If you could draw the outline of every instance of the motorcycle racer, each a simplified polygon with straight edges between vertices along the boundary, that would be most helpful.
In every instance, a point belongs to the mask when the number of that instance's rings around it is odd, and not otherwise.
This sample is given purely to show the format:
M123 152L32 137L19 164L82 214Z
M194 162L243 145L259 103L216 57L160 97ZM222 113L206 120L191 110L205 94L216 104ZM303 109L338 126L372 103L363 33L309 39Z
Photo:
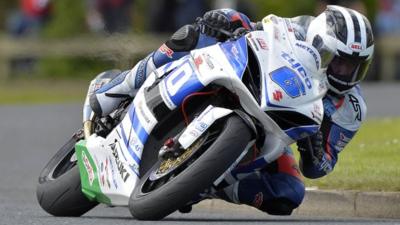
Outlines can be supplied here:
M265 161L256 159L252 163L236 168L218 186L214 187L194 202L206 198L214 197L238 204L246 204L257 208L272 215L290 215L294 209L300 205L304 197L305 189L300 173L309 178L318 178L324 176L332 171L338 159L338 155L353 137L359 128L366 115L366 106L358 83L363 80L373 55L374 43L372 31L369 21L359 13L353 10L338 6L328 6L326 10L317 17L303 16L287 19L293 28L296 38L311 42L316 48L324 39L326 34L321 32L321 27L329 27L333 29L337 49L334 59L328 59L326 72L328 80L329 90L323 100L325 113L320 129L316 134L298 141L297 143L300 154L300 169L297 165L290 148L286 147L284 153L275 161L266 165ZM90 106L95 114L105 116L114 110L122 100L129 96L134 97L137 91L151 72L167 63L178 59L188 54L190 50L205 47L228 38L225 34L209 27L195 23L183 27L173 34L171 38L158 49L136 64L134 68L124 72L110 71L100 74L95 80L108 78L113 79L90 96ZM230 9L221 9L207 12L203 17L204 21L213 27L225 29L232 32L241 27L248 30L261 29L256 23L252 23L245 15ZM185 208L180 209L184 212L190 211L191 203Z

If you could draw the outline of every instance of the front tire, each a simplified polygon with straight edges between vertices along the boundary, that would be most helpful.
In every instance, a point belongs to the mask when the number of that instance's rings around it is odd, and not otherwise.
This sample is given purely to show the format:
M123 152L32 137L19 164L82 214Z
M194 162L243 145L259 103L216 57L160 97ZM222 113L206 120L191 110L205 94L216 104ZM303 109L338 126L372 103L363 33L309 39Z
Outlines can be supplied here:
M77 217L82 215L96 206L99 203L90 201L85 197L81 190L81 183L79 171L76 160L74 157L76 143L84 137L79 131L62 147L60 149L44 168L40 174L39 181L36 192L38 201L41 207L48 213L55 216L70 216Z
M211 145L197 158L182 171L178 174L174 174L164 183L153 190L149 190L146 186L146 182L150 182L149 178L155 169L158 169L158 165L153 166L141 179L139 183L132 193L129 202L129 208L131 213L136 219L143 220L160 220L173 212L191 200L207 188L211 186L213 182L227 170L241 154L251 139L251 133L249 129L238 116L232 116L225 120L219 135Z

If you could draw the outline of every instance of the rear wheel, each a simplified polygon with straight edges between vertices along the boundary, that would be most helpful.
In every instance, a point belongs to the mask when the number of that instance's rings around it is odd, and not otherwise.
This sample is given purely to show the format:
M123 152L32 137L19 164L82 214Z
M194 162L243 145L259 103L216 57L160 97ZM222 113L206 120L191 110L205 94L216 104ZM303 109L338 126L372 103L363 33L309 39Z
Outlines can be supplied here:
M176 210L194 198L201 192L212 185L212 183L230 167L243 151L251 139L251 134L249 129L238 116L233 116L218 122L210 128L208 132L198 139L199 140L186 150L178 157L165 160L159 160L141 179L138 185L132 193L129 202L129 209L134 217L141 220L158 220L163 218Z
M84 138L81 131L80 131L71 138L56 154L49 162L42 171L39 178L39 183L36 190L37 198L41 207L50 214L56 216L80 216L95 207L98 203L90 201L85 197L81 190L81 183L79 171L75 154L75 143Z

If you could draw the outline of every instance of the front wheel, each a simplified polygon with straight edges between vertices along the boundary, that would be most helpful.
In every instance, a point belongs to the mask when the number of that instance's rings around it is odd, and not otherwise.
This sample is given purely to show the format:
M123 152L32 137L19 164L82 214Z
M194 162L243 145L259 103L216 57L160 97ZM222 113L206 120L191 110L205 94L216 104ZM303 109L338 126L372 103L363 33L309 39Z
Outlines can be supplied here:
M77 160L75 156L75 144L84 137L81 131L80 131L71 138L56 154L43 169L39 178L39 183L36 190L37 198L41 207L48 213L55 216L80 216L96 206L99 203L90 201L85 197L81 190L81 183L79 171L77 164Z
M142 220L159 220L170 214L194 198L208 187L231 166L244 150L251 139L251 133L249 129L238 116L232 116L227 119L217 122L217 125L210 127L209 131L190 147L179 157L174 160L161 160L154 165L141 179L139 183L132 193L129 202L129 207L130 211L135 218ZM185 155L186 159L181 157Z

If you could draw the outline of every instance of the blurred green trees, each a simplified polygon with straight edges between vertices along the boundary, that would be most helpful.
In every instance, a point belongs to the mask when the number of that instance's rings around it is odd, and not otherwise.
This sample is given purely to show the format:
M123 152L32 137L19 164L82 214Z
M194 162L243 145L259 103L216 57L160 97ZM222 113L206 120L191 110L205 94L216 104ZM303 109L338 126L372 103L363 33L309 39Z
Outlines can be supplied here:
M5 29L5 22L7 18L14 9L15 11L18 5L18 1L9 1L3 0L1 1L0 2L0 32Z
M51 38L61 39L85 35L91 35L86 23L86 0L57 0L53 2L53 13L49 21L44 28L40 36L46 39ZM77 58L48 58L40 60L34 72L46 77L90 77L102 70L108 69L113 66L113 62L100 60L96 58L87 59ZM254 3L253 9L255 14L250 18L257 21L269 14L275 14L280 16L289 17L306 14L310 15L314 15L315 7L318 0L249 0L245 3ZM140 33L145 31L148 9L148 1L142 0L135 0L133 10L133 22L132 33ZM9 1L3 0L0 3L0 32L4 31L6 18L12 10L18 9L18 0ZM363 0L368 10L368 16L373 22L373 17L376 13L378 0Z
M267 1L263 0L250 0L257 6L256 9L257 9L256 14L257 20L261 20L264 17L269 14L274 14L280 16L287 17L291 17L299 15L305 15L303 14L313 15L316 0L287 0L283 1L275 0L271 0Z
M47 57L40 60L37 67L36 76L55 79L54 78L90 79L98 73L114 66L111 62L97 59L94 57L90 58L74 57L75 58L67 57ZM61 38L61 39L73 37L88 33L85 20L85 14L86 8L84 0L58 0L53 2L53 14L49 22L44 29L42 34L43 38Z
M44 36L57 38L64 37L73 36L87 32L89 32L85 23L86 1L84 0L58 0L53 2L53 15L50 22L49 22L44 30ZM316 3L320 0L287 0L283 1L279 0L249 0L245 2L254 4L255 16L251 19L260 20L265 16L272 13L281 16L289 17L306 14L313 15ZM145 26L147 13L147 7L152 7L148 5L148 1L142 0L135 0L133 11L134 28L132 29L134 32L143 31ZM6 18L12 10L16 10L18 7L18 0L12 1L0 1L0 28L0 33L3 29L4 31ZM373 18L377 11L378 1L376 0L362 0L365 4L368 11L368 16L373 22Z
M48 37L57 38L61 38L75 36L83 33L87 31L85 23L85 0L58 0L53 2L53 13L51 18L44 30L44 36Z

